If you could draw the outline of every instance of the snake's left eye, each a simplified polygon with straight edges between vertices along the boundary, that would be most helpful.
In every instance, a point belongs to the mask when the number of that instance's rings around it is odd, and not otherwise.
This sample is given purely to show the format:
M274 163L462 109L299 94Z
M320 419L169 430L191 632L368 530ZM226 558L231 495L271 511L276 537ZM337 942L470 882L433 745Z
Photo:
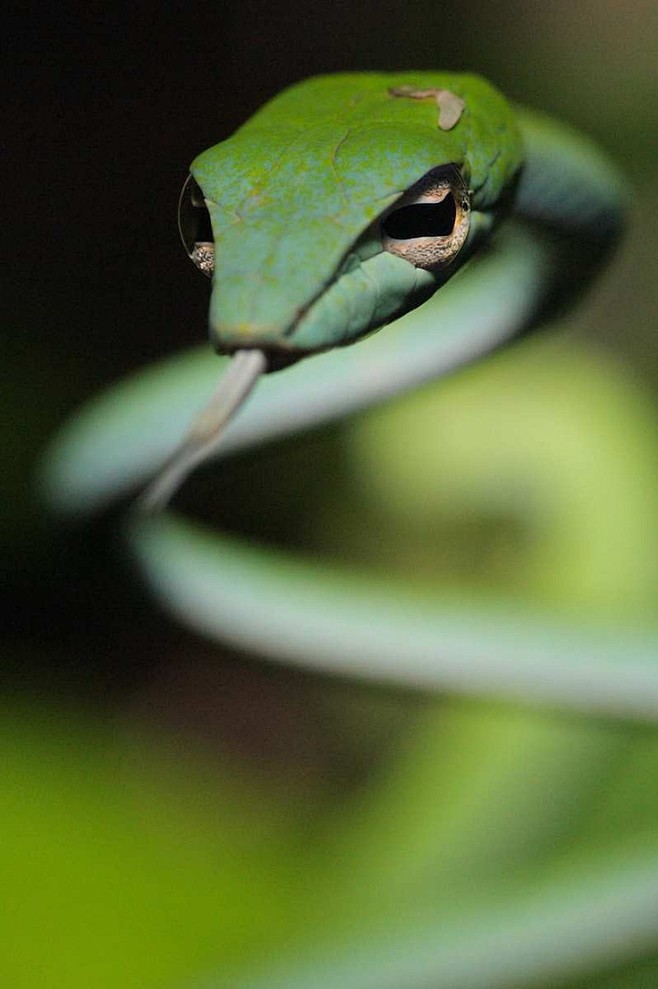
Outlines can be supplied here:
M467 187L458 169L454 166L443 166L432 171L406 193L384 217L381 222L382 245L386 251L398 255L418 267L431 270L445 266L455 258L465 241L470 226L470 201Z
M182 189L179 201L178 214L178 222L180 234L188 256L201 271L209 277L213 275L215 256L213 236L209 213L205 201L202 190L191 174L189 175Z

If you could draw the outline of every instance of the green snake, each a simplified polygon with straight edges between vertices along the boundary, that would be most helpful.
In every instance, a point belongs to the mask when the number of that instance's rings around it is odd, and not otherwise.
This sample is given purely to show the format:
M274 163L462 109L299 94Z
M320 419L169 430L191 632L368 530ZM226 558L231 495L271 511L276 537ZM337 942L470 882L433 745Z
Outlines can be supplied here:
M204 351L181 355L118 386L89 405L54 442L45 470L50 502L73 514L92 511L143 483L159 469L142 503L149 509L161 508L194 465L214 455L226 455L357 411L483 356L527 331L575 298L607 257L622 230L626 195L623 180L591 141L548 118L512 104L477 75L419 73L329 75L307 80L277 95L232 136L195 159L181 199L180 227L190 258L212 278L210 337L228 370L212 400L192 419L211 391L218 361ZM148 580L170 610L205 635L238 643L267 656L331 671L459 692L512 696L634 716L655 717L658 707L655 636L566 626L503 609L446 603L429 609L346 573L339 578L321 565L199 531L184 519L153 511L135 516L131 537ZM194 419L182 443L179 431Z
M211 280L210 339L227 373L213 394L218 362L205 348L170 359L127 380L88 404L56 437L45 460L44 481L50 505L67 515L90 515L151 481L130 519L127 536L150 589L168 610L196 632L283 662L331 673L456 694L509 698L590 713L654 721L658 715L658 637L650 630L579 625L517 610L514 602L419 601L400 588L272 548L257 547L198 525L163 508L195 466L359 411L492 353L572 303L609 256L622 230L627 196L623 180L605 156L587 139L549 118L512 104L480 77L445 73L408 72L322 76L293 86L268 103L231 137L196 158L180 201L180 227L188 255ZM635 871L602 873L599 886L556 888L560 929L524 903L501 919L499 932L484 925L452 934L429 915L408 944L382 939L370 955L324 959L321 979L315 963L273 984L397 988L396 959L414 957L404 985L457 986L502 986L552 951L553 938L578 944L585 957L605 957L611 933L626 929L651 944L655 915L658 893L645 857ZM463 982L479 954L483 959L478 979ZM588 926L599 902L606 906L599 925ZM520 943L532 954L532 964L517 950Z

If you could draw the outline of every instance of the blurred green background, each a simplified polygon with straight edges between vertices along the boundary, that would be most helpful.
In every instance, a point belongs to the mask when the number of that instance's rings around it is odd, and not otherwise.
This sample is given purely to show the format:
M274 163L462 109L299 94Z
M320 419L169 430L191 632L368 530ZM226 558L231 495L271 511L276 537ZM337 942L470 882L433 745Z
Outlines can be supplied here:
M180 503L225 529L397 575L402 585L486 595L494 592L589 620L612 615L642 624L655 622L658 353L654 317L658 292L656 4L606 3L338 3L22 6L5 16L16 93L10 120L7 241L12 262L1 387L5 496L1 522L5 626L0 731L0 984L15 989L166 989L198 984L236 987L258 972L264 986L292 986L297 956L311 958L308 985L369 986L366 947L426 925L426 934L389 985L403 989L439 985L413 968L429 945L475 945L448 985L580 989L658 985L658 903L617 922L613 904L657 868L658 729L497 703L430 697L290 671L210 645L174 625L150 600L123 550L115 515L80 527L53 521L39 503L33 476L45 443L76 406L124 373L204 338L208 292L179 245L174 210L190 159L222 138L281 87L312 73L351 69L442 68L478 70L513 99L547 110L589 132L614 156L628 178L635 204L627 238L612 265L575 314L477 368L355 422L236 459L193 480ZM571 908L603 934L596 950L570 940L558 893L566 888ZM545 957L521 922L529 903L545 918ZM496 969L496 947L502 944L518 964ZM413 427L430 415L438 426L431 436Z

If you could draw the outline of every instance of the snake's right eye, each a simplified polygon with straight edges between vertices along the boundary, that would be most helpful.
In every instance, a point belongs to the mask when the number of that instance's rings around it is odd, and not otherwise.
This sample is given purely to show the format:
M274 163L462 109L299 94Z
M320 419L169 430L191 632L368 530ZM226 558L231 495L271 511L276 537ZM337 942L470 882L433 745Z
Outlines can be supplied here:
M202 190L191 174L189 175L182 189L179 201L178 214L178 222L181 238L187 254L196 266L210 278L214 271L215 252L213 236L209 213L205 201Z
M455 258L466 240L470 224L470 199L467 187L457 167L450 165L436 168L409 190L384 217L381 223L382 245L386 251L401 257L420 268L433 270L446 266Z

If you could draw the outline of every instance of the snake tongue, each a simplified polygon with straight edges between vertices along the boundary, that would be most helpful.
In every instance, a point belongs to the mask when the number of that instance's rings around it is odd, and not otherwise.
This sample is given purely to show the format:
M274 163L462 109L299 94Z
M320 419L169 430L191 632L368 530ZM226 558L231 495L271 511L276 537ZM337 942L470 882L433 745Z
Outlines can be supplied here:
M264 352L255 349L237 351L211 399L193 421L184 438L138 501L139 510L150 513L162 510L192 470L212 456L221 440L227 424L249 395L260 376L266 368L267 362Z

